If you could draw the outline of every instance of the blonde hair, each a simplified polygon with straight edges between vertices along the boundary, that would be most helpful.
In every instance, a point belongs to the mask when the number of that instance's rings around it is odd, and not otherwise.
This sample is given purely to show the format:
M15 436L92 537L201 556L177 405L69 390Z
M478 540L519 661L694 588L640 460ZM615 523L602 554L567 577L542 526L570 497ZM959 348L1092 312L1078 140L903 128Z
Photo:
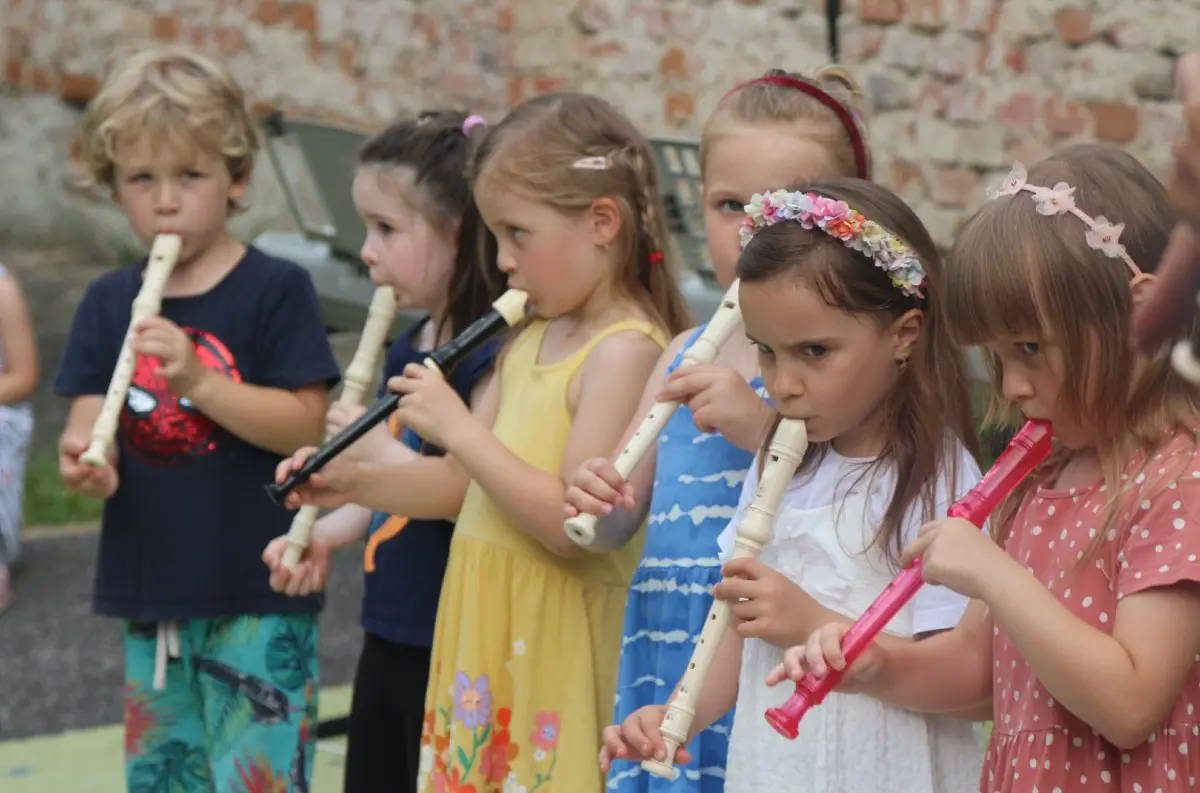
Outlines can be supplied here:
M946 305L951 332L960 345L982 345L1003 336L1049 335L1062 350L1065 370L1062 398L1075 418L1095 428L1099 455L1110 498L1103 529L1097 527L1096 550L1115 516L1123 491L1121 475L1133 451L1157 448L1170 432L1190 432L1188 424L1200 406L1196 390L1174 372L1165 349L1139 367L1129 341L1132 315L1131 274L1123 260L1111 258L1086 244L1087 226L1073 215L1043 216L1029 192L990 200L960 229L945 276ZM1085 214L1125 225L1119 241L1142 272L1152 272L1158 265L1175 222L1161 183L1133 157L1118 148L1096 143L1067 147L1028 169L1027 184L1051 187L1062 181L1075 187L1074 202ZM998 540L1006 540L1009 522L1028 490L1062 464L1067 453L1059 451L1025 482L993 515L992 526ZM997 388L989 420L1010 421L1016 410L1000 393L1003 372L995 356L988 356Z
M82 181L84 187L100 183L112 187L118 149L145 136L159 144L179 151L198 149L221 156L234 182L248 178L262 139L241 87L229 72L209 58L183 49L166 48L139 52L122 63L107 79L82 116L76 142L77 155L86 169ZM231 200L230 212L242 209Z
M762 77L738 85L723 97L706 120L701 133L700 152L702 173L708 150L714 141L734 128L748 124L773 124L802 126L805 135L821 145L827 153L835 175L870 179L871 173L869 158L864 156L861 163L852 138L857 135L864 154L869 151L867 132L868 102L862 90L849 71L837 66L827 65L805 73L792 73L777 69L768 70ZM829 105L803 89L809 86L825 94L844 108L851 118L852 129Z
M474 160L473 179L477 190L487 190L493 185L519 192L568 216L583 213L600 197L614 198L620 209L622 222L617 247L623 261L616 283L666 330L675 335L690 326L687 307L675 277L677 264L666 222L658 175L648 141L619 109L599 97L577 93L559 93L540 96L521 104L484 136Z

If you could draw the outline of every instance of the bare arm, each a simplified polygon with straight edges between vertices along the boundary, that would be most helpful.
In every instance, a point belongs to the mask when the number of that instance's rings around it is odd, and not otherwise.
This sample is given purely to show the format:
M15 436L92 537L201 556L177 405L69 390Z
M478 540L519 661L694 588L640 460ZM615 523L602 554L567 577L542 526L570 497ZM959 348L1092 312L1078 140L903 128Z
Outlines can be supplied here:
M371 509L355 504L347 504L321 517L314 526L314 533L321 537L333 548L341 548L365 538L373 513Z
M915 711L958 715L965 718L991 706L992 686L992 617L984 602L972 600L956 628L916 641L889 641L877 643L886 657L881 672L865 689L865 693L896 706Z
M38 375L38 363L34 333L26 301L18 283L11 277L0 278L0 349L3 353L4 362L0 370L0 405L17 403L26 399L35 391Z
M187 395L194 406L220 426L247 443L283 455L290 455L303 446L320 444L323 435L327 390L324 384L315 384L291 391L238 382L206 369L206 373Z
M1200 649L1200 594L1192 583L1149 589L1125 597L1118 602L1111 635L1097 629L1072 614L1061 601L1015 561L1005 555L1006 565L992 573L983 596L1012 642L1053 698L1119 748L1140 746L1172 708Z
M609 454L635 410L643 386L662 350L656 343L639 332L619 332L596 344L577 376L580 380L578 404L573 406L574 420L558 473L547 473L520 460L486 427L477 422L465 422L446 437L447 447L453 450L470 477L478 482L510 520L554 553L566 557L583 551L563 531L562 506L569 479L586 459Z
M416 456L410 462L379 464L357 464L349 497L352 502L394 515L401 515L414 519L453 519L459 514L471 476L450 452L441 457ZM467 423L485 428L489 435L499 409L499 381L493 372L476 383L471 400L473 421Z
M689 729L686 745L703 730L718 720L735 706L739 689L740 671L744 641L731 623L716 650L696 703L695 713ZM673 692L668 701L674 700L677 693Z
M626 481L632 486L635 509L629 510L616 506L610 514L598 518L596 526L597 536L610 537L628 537L633 535L646 518L651 499L653 482L657 460L657 443L651 445ZM666 372L688 337L693 331L689 330L677 335L662 353L645 387L632 419L609 459L615 459L626 446L646 416L657 401L656 396L665 382Z

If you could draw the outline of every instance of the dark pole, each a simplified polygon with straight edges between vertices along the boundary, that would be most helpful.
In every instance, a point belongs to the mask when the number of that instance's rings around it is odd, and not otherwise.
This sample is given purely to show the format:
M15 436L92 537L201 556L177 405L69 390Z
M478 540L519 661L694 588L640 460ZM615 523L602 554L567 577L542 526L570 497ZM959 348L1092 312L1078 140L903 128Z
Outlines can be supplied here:
M839 59L838 29L837 25L841 4L840 0L826 0L826 10L828 41L828 48L831 61L836 63Z

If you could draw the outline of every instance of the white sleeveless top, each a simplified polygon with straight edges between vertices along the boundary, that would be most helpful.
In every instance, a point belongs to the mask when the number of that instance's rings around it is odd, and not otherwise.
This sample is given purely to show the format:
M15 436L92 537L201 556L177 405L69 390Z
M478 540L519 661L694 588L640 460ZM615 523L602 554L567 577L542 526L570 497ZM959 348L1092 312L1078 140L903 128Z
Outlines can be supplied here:
M980 727L960 719L911 713L863 695L831 694L801 720L799 737L792 742L777 734L764 719L764 710L783 703L795 688L790 682L767 688L764 678L782 659L782 650L755 638L744 641L736 711L726 772L726 793L748 793L774 789L791 793L855 793L884 789L916 793L954 793L976 789L982 760ZM846 458L828 449L819 466L790 483L777 513L772 537L759 560L789 578L825 607L855 619L862 614L895 577L884 551L871 545L894 490L894 470L888 467L863 475L865 461ZM967 606L967 599L943 587L924 586L885 629L901 637L955 626ZM936 514L942 517L950 504L973 486L981 476L977 465L960 445L956 493L948 494L946 481L940 482ZM758 478L756 460L744 485L737 515L719 539L724 556L731 555L736 524L754 496ZM923 520L917 504L904 524L905 544L915 539Z

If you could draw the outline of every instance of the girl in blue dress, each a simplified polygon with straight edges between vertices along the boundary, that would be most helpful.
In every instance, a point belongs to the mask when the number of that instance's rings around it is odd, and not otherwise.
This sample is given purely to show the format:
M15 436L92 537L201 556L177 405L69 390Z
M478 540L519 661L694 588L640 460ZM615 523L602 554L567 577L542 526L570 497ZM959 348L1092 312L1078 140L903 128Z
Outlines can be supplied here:
M644 705L665 703L685 670L712 603L712 588L722 577L717 538L734 515L743 482L775 414L764 398L755 351L739 327L712 363L679 368L684 353L707 327L703 325L678 335L664 353L645 390L636 421L627 430L621 449L655 401L679 401L683 403L627 481L618 475L609 459L592 459L579 469L566 496L566 515L598 514L597 537L631 536L646 522L644 553L628 595L614 718L616 724ZM738 229L753 194L804 180L833 174L869 178L862 95L853 79L841 69L827 66L806 77L773 70L726 93L706 122L701 137L702 200L709 256L723 289L732 284L740 248ZM693 755L674 782L653 777L634 763L617 760L609 771L607 789L619 793L723 793L729 731L733 716L732 710L688 745Z

